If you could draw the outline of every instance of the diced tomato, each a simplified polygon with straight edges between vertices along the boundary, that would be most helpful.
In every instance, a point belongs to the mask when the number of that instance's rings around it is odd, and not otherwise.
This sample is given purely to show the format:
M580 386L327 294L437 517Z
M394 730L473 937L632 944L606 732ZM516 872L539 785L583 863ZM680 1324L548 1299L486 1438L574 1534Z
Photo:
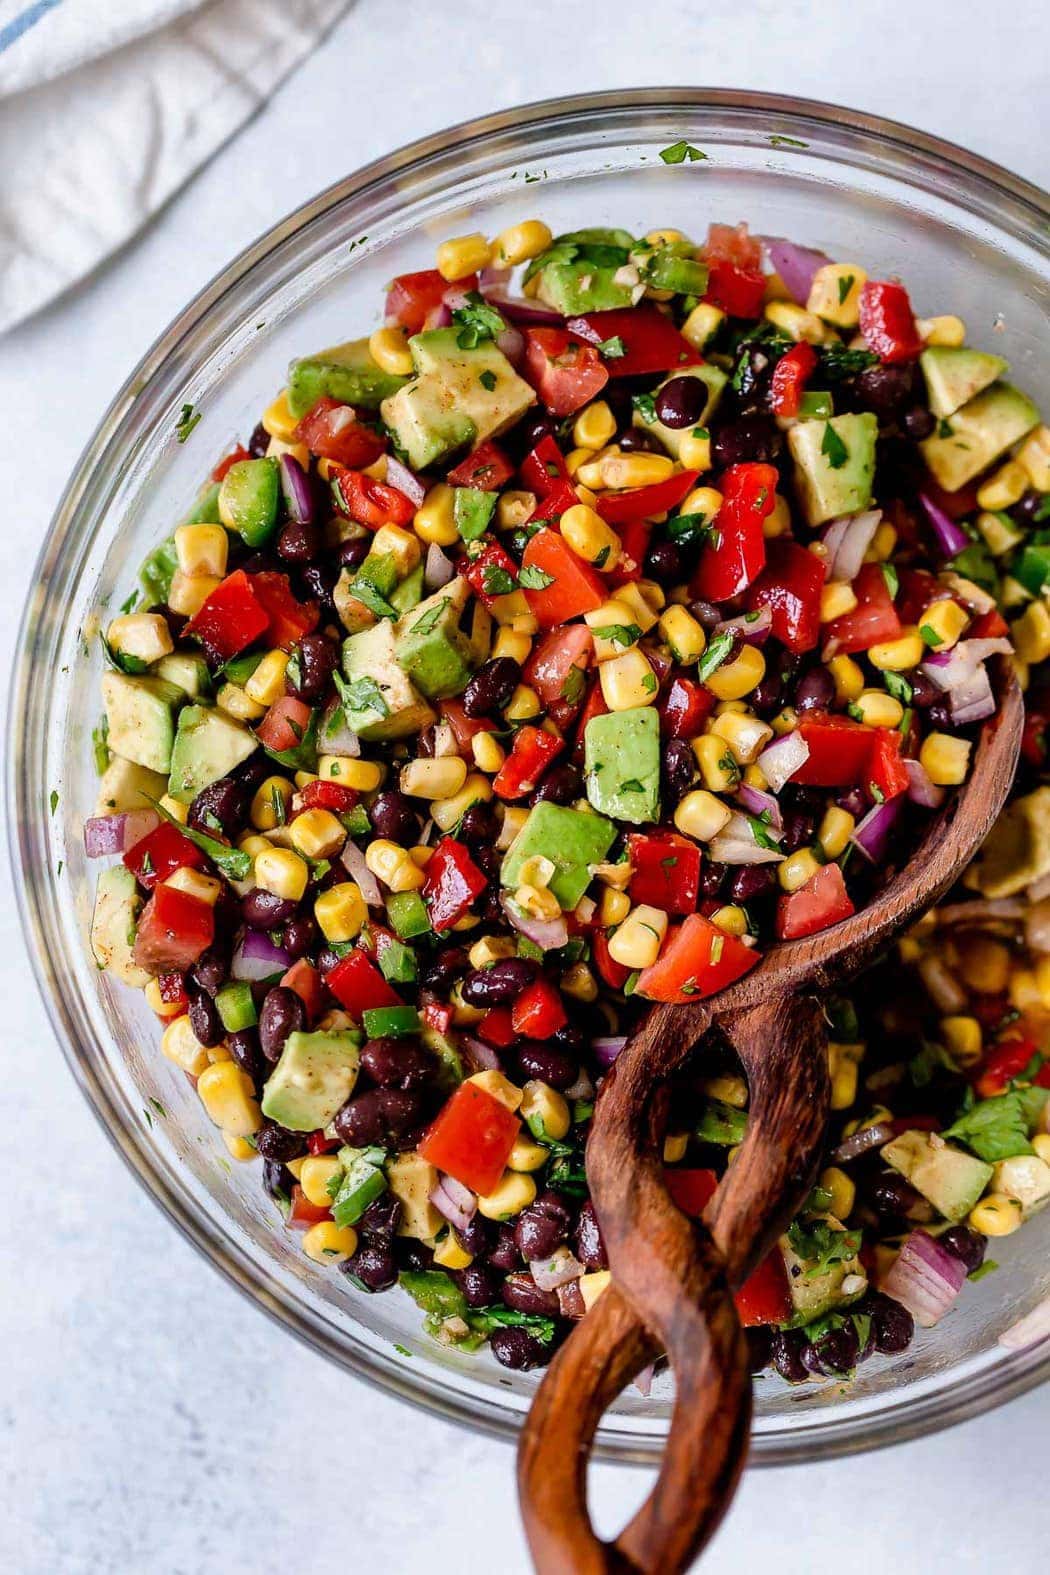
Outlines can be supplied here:
M474 862L464 845L451 837L444 837L438 844L427 864L422 892L434 930L445 930L450 928L468 913L474 902L487 885L487 878Z
M926 570L906 567L898 570L899 588L894 607L903 625L917 625L921 620L921 615L932 602L939 599L950 599L950 593L933 574Z
M1035 1042L1026 1036L1001 1040L989 1048L982 1061L975 1086L977 1094L983 1099L994 1097L1005 1092L1012 1080L1022 1074L1039 1051Z
M689 839L670 832L649 833L630 833L628 837L629 858L632 868L629 892L633 903L649 905L675 915L687 915L695 910L698 896L701 856L698 846Z
M621 991L630 975L630 970L613 959L610 953L608 934L606 930L595 930L592 940L592 949L595 965L603 981L613 990Z
M791 783L806 786L831 787L861 785L865 781L873 742L874 730L849 718L821 713L810 713L799 723L799 732L809 748L809 758L792 774Z
M675 473L662 482L617 493L606 492L599 495L596 507L599 514L609 524L618 528L640 520L645 520L674 508L684 499L697 480L699 472L688 470Z
M998 610L993 608L976 616L967 631L966 636L969 639L1001 638L1009 636L1009 625Z
M287 1228L307 1231L315 1224L332 1219L330 1207L318 1205L309 1201L299 1183L294 1183L291 1192L291 1207L286 1220Z
M689 678L676 675L659 695L658 706L663 734L674 739L690 739L698 735L716 703L714 694L704 686Z
M742 268L729 261L714 261L709 264L708 286L703 300L723 310L730 317L748 319L758 318L762 313L766 280L760 268Z
M510 1010L504 1007L496 1007L489 1010L477 1025L477 1036L493 1048L504 1049L512 1045L517 1037Z
M185 987L185 977L181 971L176 970L160 974L158 984L160 996L163 1003L169 1006L176 1006L182 1011L186 1011L188 1007L188 998Z
M715 1171L708 1168L692 1168L664 1167L663 1180L672 1200L683 1213L694 1219L700 1218L717 1189L718 1179Z
M907 791L909 778L901 757L901 736L899 732L884 728L876 728L872 742L864 785L878 802L888 801Z
M354 947L324 976L324 984L351 1016L360 1023L365 1010L402 1004L401 999L363 950Z
M337 1138L327 1138L322 1128L307 1135L307 1148L310 1155L321 1155L332 1152L341 1146L341 1140Z
M780 1247L775 1245L736 1293L734 1299L740 1324L746 1328L787 1322L792 1312L792 1303L787 1273Z
M236 464L251 457L249 451L239 444L215 466L211 474L211 478L213 482L221 483L230 469Z
M565 512L579 503L579 497L571 483L558 481L538 502L527 523L531 526L550 524L555 525Z
M455 735L458 748L469 757L471 740L481 731L494 731L494 723L489 719L476 719L468 716L460 700L449 699L438 701L439 709L443 718L452 728Z
M776 933L779 940L791 940L807 936L827 928L854 913L854 904L847 893L841 867L833 862L824 866L799 889L791 893L783 893L778 900L776 919Z
M560 482L570 483L570 479L563 454L554 438L548 434L543 436L522 462L519 473L523 485L541 499L549 495Z
M305 443L312 453L342 465L363 469L375 463L387 446L387 439L374 429L358 421L353 408L325 395L299 421L294 435L297 442Z
M520 1122L508 1108L476 1083L464 1082L453 1094L419 1142L418 1151L423 1158L481 1196L491 1193L499 1182L520 1130Z
M517 586L518 565L498 542L493 541L486 544L481 552L469 562L464 575L470 587L488 608L497 597L508 593Z
M759 269L762 263L762 248L759 239L748 234L748 225L744 221L735 226L716 222L710 224L705 242L701 249L701 254L707 262L726 261L744 269Z
M978 483L974 482L967 484L953 492L946 491L928 475L923 478L922 490L937 506L955 520L963 519L975 513L978 507L977 499Z
M493 790L501 800L514 801L534 791L547 767L564 747L565 739L533 725L524 725L517 731L510 751L493 780Z
M908 295L903 286L894 282L868 280L861 288L859 300L859 323L860 331L869 348L885 363L893 364L916 359L922 351L923 342L917 328Z
M511 1009L512 1026L518 1035L542 1042L562 1028L568 1020L560 993L555 985L542 977L525 988L517 997Z
M478 284L477 274L451 284L435 269L406 274L393 278L388 290L385 310L387 318L395 320L409 334L416 334L428 326L428 319L444 306L446 294L452 289L464 292L476 289Z
M132 846L123 857L123 863L134 875L139 884L150 890L165 880L179 868L204 869L208 862L206 856L193 842L169 822L162 822L157 828Z
M620 340L624 354L608 357L603 363L612 378L647 376L701 363L704 357L681 334L671 319L649 304L615 309L569 318L566 324L569 333L591 346L598 347L612 340Z
M397 488L378 481L366 475L359 469L339 468L332 480L332 493L336 508L345 515L374 530L388 523L404 526L410 524L416 512L414 503Z
M586 691L585 677L593 648L593 637L587 624L580 623L566 625L549 633L536 644L525 666L523 675L525 683L536 691L545 709L560 727L565 727L579 709Z
M825 564L812 552L786 537L778 537L766 543L767 565L748 590L747 607L752 610L767 606L772 611L772 634L794 653L800 654L815 648L820 638L820 600L826 574Z
M496 441L485 440L449 472L446 479L450 485L468 487L484 491L499 491L514 474L514 467Z
M1050 1088L1050 1061L1047 1061L1038 1071L1033 1081L1035 1085L1041 1088Z
M615 565L608 573L609 583L614 588L636 581L642 577L653 526L648 520L638 519L625 521L617 530L621 545L621 554Z
M300 791L300 797L303 809L323 808L339 816L350 812L355 806L360 796L356 790L329 780L317 779L306 784Z
M549 629L578 617L601 606L606 598L606 588L599 574L575 554L556 531L546 528L538 531L527 543L522 559L522 572L527 570L525 594L531 610L542 628ZM542 587L528 586L529 577L546 579Z
M313 631L320 621L320 610L315 602L299 602L292 593L288 575L266 571L248 576L254 594L269 618L267 644L289 651L304 635Z
M188 969L212 943L214 936L214 912L211 906L200 899L169 885L158 885L143 909L138 921L134 949L134 961L149 973L156 974Z
M272 704L256 729L257 736L265 748L274 752L293 750L301 743L309 728L312 716L311 708L297 698L285 695Z
M817 364L817 353L809 343L803 341L796 344L777 362L770 384L770 407L775 415L783 417L794 417L798 415L802 393L809 378Z
M654 1001L681 1003L710 996L741 977L758 962L760 953L737 938L720 930L701 914L693 913L671 931L656 962L642 971L637 984L637 993Z
M542 403L555 415L561 417L570 415L600 393L609 379L609 372L593 346L572 342L566 329L543 327L525 330L526 348L522 375L536 390Z
M240 569L226 577L206 599L198 611L185 626L184 634L199 638L210 653L226 661L239 654L268 630L269 616L256 596L247 574Z
M324 984L317 968L305 958L298 958L280 979L281 986L293 991L303 1003L308 1023L313 1023L321 1016L324 1009Z
M447 1033L452 1025L453 1011L452 1005L433 1002L426 1002L420 1010L420 1017L426 1026L442 1034Z
M899 638L902 626L881 566L874 563L862 566L851 586L859 604L850 612L842 615L825 626L824 637L834 652L853 653L866 650L875 644Z
M719 602L735 597L745 591L766 564L766 547L762 521L774 510L779 477L775 467L764 463L746 462L729 467L723 474L719 487L723 500L714 523L714 537L703 547L692 585L694 594L708 601Z
M898 1136L909 1130L936 1132L941 1130L942 1123L936 1116L929 1114L913 1114L893 1118L887 1123L891 1129L894 1136Z

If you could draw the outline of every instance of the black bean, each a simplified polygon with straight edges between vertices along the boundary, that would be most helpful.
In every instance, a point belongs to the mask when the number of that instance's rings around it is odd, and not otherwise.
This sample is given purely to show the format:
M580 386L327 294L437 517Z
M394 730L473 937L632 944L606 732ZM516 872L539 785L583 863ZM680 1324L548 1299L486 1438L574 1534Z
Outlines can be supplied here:
M869 1191L868 1198L872 1206L881 1218L892 1220L905 1218L913 1207L918 1203L920 1196L914 1187L899 1174L887 1171L876 1178Z
M801 1355L805 1340L798 1330L777 1331L772 1334L770 1357L772 1366L788 1383L798 1383L806 1381L810 1372L803 1363Z
M905 412L901 420L902 428L913 441L918 442L928 438L934 430L936 424L935 419L930 411L922 406L915 406Z
M376 1239L368 1239L361 1244L356 1252L340 1266L343 1273L361 1283L365 1289L371 1292L378 1292L388 1289L396 1282L398 1270L394 1249L388 1241Z
M360 1052L360 1065L363 1072L379 1087L407 1090L422 1088L432 1078L436 1069L436 1063L432 1054L420 1047L402 1040L379 1037L368 1042Z
M455 979L466 970L469 965L467 953L463 947L452 944L434 954L421 968L418 981L420 989L437 996L447 993Z
M433 758L435 753L436 737L435 725L427 725L416 737L414 748L418 758Z
M728 865L706 858L702 862L699 879L699 893L705 897L716 897L719 893L727 873Z
M433 1250L422 1242L412 1238L397 1238L394 1243L395 1253L400 1267L414 1272L426 1272L433 1268Z
M322 545L320 531L315 524L288 520L279 533L276 540L276 549L279 556L287 562L298 564L308 564L318 557Z
M405 1090L380 1088L371 1090L348 1101L337 1114L334 1122L337 1133L346 1143L356 1147L392 1144L422 1121L425 1106L418 1093Z
M665 450L657 437L644 429L631 426L626 429L617 440L618 445L623 452L647 452L664 454Z
M588 1199L583 1203L577 1224L574 1242L575 1257L589 1270L600 1270L608 1268L608 1260L595 1209L592 1202Z
M469 1307L478 1308L493 1305L499 1296L499 1286L497 1277L491 1269L481 1264L471 1264L467 1268L453 1273L453 1279L461 1291Z
M509 657L499 657L488 661L474 674L463 693L462 704L468 716L475 719L488 717L501 710L511 698L521 679L521 667L517 661Z
M987 1238L963 1225L953 1225L940 1236L940 1244L962 1262L968 1273L972 1273L981 1266L984 1260L987 1246Z
M338 953L330 947L324 946L318 950L316 958L317 967L323 976L332 971L342 959Z
M253 1027L229 1033L226 1043L232 1058L252 1080L256 1087L260 1087L265 1078L268 1068L259 1048L257 1032Z
M295 697L308 702L320 701L327 691L338 662L338 652L335 643L322 634L311 633L302 637L296 649L292 670L294 677L286 678L286 687Z
M256 1146L260 1154L266 1159L285 1163L300 1156L306 1152L306 1134L291 1131L267 1120L259 1129L255 1135Z
M468 807L461 819L458 834L460 839L473 849L477 847L487 848L493 845L498 831L497 816L488 802L476 802Z
M1046 495L1039 492L1030 490L1008 511L1011 517L1018 523L1025 525L1030 525L1034 523L1045 502Z
M715 628L723 619L723 611L713 603L700 599L695 599L689 603L688 609L694 618L709 632Z
M256 887L251 890L241 899L240 912L244 923L255 929L267 930L277 929L295 917L299 904L290 899L280 897L264 888Z
M816 833L817 822L814 816L801 810L791 809L783 814L783 835L779 846L783 853L790 854L811 843Z
M884 1355L895 1355L907 1349L914 1335L914 1321L910 1312L902 1305L894 1300L879 1293L873 1293L863 1304L866 1311L870 1311L875 1349Z
M949 731L955 730L949 704L940 698L927 708L927 720L934 729Z
M356 1228L360 1236L367 1238L391 1239L396 1233L402 1217L402 1205L400 1200L393 1192L385 1191L370 1204L357 1222Z
M695 426L699 422L708 400L708 387L699 377L679 376L668 380L657 394L655 402L657 417L663 425L674 430Z
M558 762L551 766L544 775L528 802L533 805L545 801L566 806L581 795L582 788L582 775L578 768L570 762Z
M548 1364L552 1350L521 1327L496 1328L490 1339L490 1345L493 1355L500 1364L511 1370L523 1371Z
M915 381L913 368L909 366L880 365L863 371L857 376L853 385L855 397L861 408L872 411L884 421L891 420L896 414L913 396Z
M828 710L835 700L835 685L830 673L825 666L814 666L799 681L795 690L794 703L795 709L801 712L812 710Z
M783 446L783 436L770 417L753 413L721 426L712 433L711 443L712 463L716 469L744 462L771 462L779 456Z
M263 1187L267 1194L275 1199L279 1197L290 1198L294 1177L280 1161L270 1160L264 1160L262 1169L263 1177Z
M501 1288L501 1296L505 1305L519 1312L549 1317L560 1315L560 1305L555 1292L542 1290L528 1272L514 1272L505 1279Z
M854 787L837 794L835 800L836 804L858 819L863 815L868 807L868 801L861 787Z
M587 1038L581 1026L577 1023L566 1022L551 1035L550 1043L562 1051L579 1059L583 1054L588 1042Z
M729 890L732 900L737 903L746 903L771 892L777 884L773 865L745 865L735 869L730 881Z
M190 978L213 998L225 981L229 968L229 958L223 949L212 946L201 955L190 971Z
M270 444L271 436L261 422L256 425L249 439L248 450L251 457L256 458L265 456Z
M300 577L307 595L317 601L326 615L333 618L337 615L332 594L338 575L337 565L323 562L305 564L300 571Z
M203 989L198 986L190 985L188 989L189 1002L188 1013L193 1033L200 1044L207 1048L215 1047L223 1041L224 1033L222 1023L212 997Z
M930 678L920 671L916 670L909 674L908 680L912 688L912 704L921 709L926 709L937 702L942 692Z
M404 846L413 844L419 833L421 824L417 813L406 796L396 789L390 789L380 794L373 802L369 811L372 828L378 837L397 842Z
M259 1014L258 1034L261 1048L266 1059L272 1063L279 1059L287 1039L293 1032L302 1031L305 1026L305 1010L302 999L295 991L283 986L275 986L268 991Z
M576 1060L554 1048L536 1041L525 1041L517 1048L516 1061L523 1080L538 1079L559 1090L567 1089L576 1081L579 1074L578 1064Z
M663 753L663 768L668 791L676 802L689 791L697 773L696 758L689 744L684 740L671 740L665 745Z
M476 1258L487 1256L496 1239L496 1231L480 1213L475 1213L467 1226L455 1230L456 1236L464 1250ZM514 1267L518 1262L515 1254Z
M554 1252L566 1239L570 1225L570 1218L567 1210L558 1206L546 1206L538 1199L521 1211L515 1225L515 1241L519 1254L528 1262L550 1258Z
M350 538L340 544L338 555L341 565L352 570L357 570L369 554L371 537L366 536Z
M302 914L284 926L282 936L282 946L292 959L296 960L310 952L317 942L319 931L315 920L309 914Z
M752 1373L760 1373L770 1365L771 1353L771 1331L762 1325L745 1329L748 1352L749 1368Z
M682 554L677 545L669 540L654 542L649 548L645 561L646 574L665 587L673 586L681 580L683 572Z
M525 445L525 452L530 451L538 445L544 437L554 437L558 428L554 417L546 412L541 412L532 416L519 430L517 434Z
M749 698L749 703L759 715L767 716L780 710L783 701L784 683L779 671L769 669Z
M857 1363L859 1352L859 1341L852 1321L846 1321L841 1328L831 1330L816 1341L807 1341L802 1347L800 1354L801 1363L811 1372L820 1376L841 1376L852 1371Z
M474 1007L493 1007L513 1003L521 992L535 981L540 971L536 960L524 958L505 958L498 961L488 969L471 971L463 981L462 990L463 1001Z
M519 1263L519 1256L516 1245L514 1229L507 1225L500 1225L494 1246L489 1249L488 1260L492 1267L502 1272L508 1272L516 1269Z
M194 830L232 838L247 815L249 799L248 791L242 783L232 777L225 777L205 787L193 800L188 810L188 823Z

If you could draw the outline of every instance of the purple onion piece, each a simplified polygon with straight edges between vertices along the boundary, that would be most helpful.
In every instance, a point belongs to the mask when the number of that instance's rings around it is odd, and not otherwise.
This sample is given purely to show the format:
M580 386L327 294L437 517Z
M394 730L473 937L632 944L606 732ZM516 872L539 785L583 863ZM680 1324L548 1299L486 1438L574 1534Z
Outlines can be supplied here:
M245 930L241 941L234 953L231 965L231 975L234 979L253 981L265 979L276 973L285 971L291 966L292 958L283 948L275 945L267 932L250 928Z
M821 251L803 247L782 237L761 237L770 263L795 301L803 307L807 304L814 276L818 269L829 264L831 259Z
M946 796L944 789L934 784L919 760L904 758L903 763L909 779L907 794L909 800L922 808L933 809L939 808Z
M882 1147L894 1137L894 1128L890 1123L880 1122L865 1127L853 1133L834 1149L830 1157L834 1163L847 1163L876 1148Z
M483 287L481 291L489 301L510 323L525 327L552 326L562 326L565 321L563 314L532 300L507 296L495 289L487 289Z
M282 454L279 461L279 470L281 487L289 519L296 523L306 525L313 524L315 520L315 501L313 489L309 477L296 457L290 454Z
M420 507L426 498L426 484L395 456L391 455L387 459L387 468L386 479L388 484L394 487L408 498L416 508Z
M774 795L744 783L737 794L737 800L744 806L748 813L760 817L764 815L768 817L766 824L770 834L774 835L783 831L783 819L779 802Z
M608 1069L615 1061L624 1048L627 1042L626 1036L603 1036L592 1040L591 1047L595 1060L604 1069Z
M778 793L785 784L801 767L809 757L809 747L799 731L793 731L778 738L759 755L757 763L766 778L772 792Z
M873 865L882 862L887 851L890 837L902 807L902 798L898 797L874 806L855 828L849 840Z
M926 493L919 492L918 497L934 535L939 549L944 558L953 558L969 546L969 538L960 525L955 521Z

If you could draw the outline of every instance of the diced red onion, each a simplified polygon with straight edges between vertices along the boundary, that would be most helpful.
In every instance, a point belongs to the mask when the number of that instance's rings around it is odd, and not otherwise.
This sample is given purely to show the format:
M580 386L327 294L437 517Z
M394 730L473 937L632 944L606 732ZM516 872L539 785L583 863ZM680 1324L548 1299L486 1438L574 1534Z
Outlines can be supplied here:
M490 266L482 270L479 274L479 292L484 293L488 290L498 290L506 286L511 279L513 270L509 267L498 267Z
M455 569L451 560L436 542L431 542L428 547L424 571L424 583L428 591L436 591L451 581L455 575Z
M929 952L920 959L917 970L924 987L935 1005L941 1013L946 1015L959 1014L967 1009L967 996L943 961Z
M721 621L717 624L712 632L716 635L723 632L739 632L747 643L763 644L770 632L772 625L772 611L770 607L764 606L756 610Z
M426 316L426 329L447 328L453 324L452 309L447 302L443 302Z
M500 1070L500 1061L497 1052L491 1047L473 1036L463 1035L460 1039L460 1044L473 1071Z
M875 806L866 814L851 834L849 841L874 865L882 862L886 854L890 837L902 807L902 798L899 796Z
M576 1259L567 1246L561 1246L547 1261L533 1260L530 1264L531 1276L542 1291L555 1291L561 1286L580 1278L584 1271L583 1265Z
M307 525L314 523L316 509L314 493L309 477L296 457L288 453L280 455L279 466L280 483L289 519L295 523ZM350 424L354 419L353 411L346 407Z
M521 366L525 356L525 340L520 328L510 324L496 336L496 345L515 369Z
M766 827L770 835L776 836L783 831L783 820L779 803L774 795L744 783L740 788L737 797L750 814L760 817L767 816Z
M449 285L443 296L444 303L450 311L461 310L470 304L468 298L472 292L461 283L457 281Z
M545 952L558 949L566 945L568 940L567 924L564 916L549 920L541 920L523 913L512 900L505 896L501 900L501 905L508 920L513 927Z
M549 326L561 326L565 320L562 314L536 301L504 295L500 289L482 286L481 292L486 298L510 323L526 327Z
M809 747L802 735L796 730L785 734L775 740L758 756L757 763L764 775L773 793L779 793L782 788L809 758Z
M268 978L273 974L287 970L291 965L292 959L288 952L274 944L267 932L250 928L245 930L241 940L234 953L231 964L231 976L237 980L256 981Z
M1024 915L1025 941L1030 950L1043 954L1050 954L1050 903L1045 899L1028 907Z
M371 908L379 908L383 906L383 899L380 887L376 877L366 864L364 853L349 836L340 855L340 860L349 875L356 883L367 906Z
M914 1230L906 1239L896 1260L880 1286L884 1293L907 1308L922 1328L934 1327L953 1305L966 1278L965 1264L923 1230Z
M348 758L359 758L361 750L360 740L357 734L349 725L341 703L337 699L325 711L318 731L323 753L327 755L338 755ZM338 711L339 723L334 727L330 727L330 722Z
M655 1370L654 1364L649 1364L638 1373L633 1381L633 1385L645 1399L650 1396Z
M946 558L953 558L969 546L969 537L959 524L955 521L926 493L920 491L918 497L942 554Z
M952 721L958 725L963 726L985 720L996 712L995 700L986 668L982 665L975 669L971 679L949 693L949 708Z
M464 1231L468 1229L477 1211L476 1195L449 1175L439 1174L439 1178L429 1195L429 1200L441 1215L455 1230Z
M997 609L996 599L984 589L965 577L953 572L946 572L943 576L946 591L964 602L975 612L981 614Z
M592 1040L591 1047L594 1058L603 1069L608 1069L615 1061L627 1043L627 1036L602 1036Z
M934 784L920 761L915 759L905 758L903 763L909 779L909 786L907 790L907 798L918 806L929 809L937 809L943 802L946 795L945 789Z
M828 553L828 579L850 583L859 572L882 517L881 510L870 510L853 516L849 516L830 522L823 534L823 541Z
M386 476L387 483L402 493L418 508L424 502L427 488L424 482L400 460L391 454L387 459Z
M89 818L84 824L84 840L85 854L89 859L125 853L160 825L160 816L151 808Z
M892 1124L879 1121L854 1132L833 1150L830 1158L836 1163L847 1163L876 1148L882 1147L893 1139L895 1133Z
M749 865L782 862L784 856L779 850L760 847L753 839L727 837L720 834L709 843L708 850L711 858L720 863L735 865Z
M1042 1340L1050 1338L1050 1297L1046 1297L1030 1312L1004 1332L999 1338L999 1344L1009 1349L1020 1350L1037 1344Z
M831 259L821 251L803 247L782 237L761 237L769 262L791 295L798 304L805 306L808 300L814 275L820 268L829 264Z

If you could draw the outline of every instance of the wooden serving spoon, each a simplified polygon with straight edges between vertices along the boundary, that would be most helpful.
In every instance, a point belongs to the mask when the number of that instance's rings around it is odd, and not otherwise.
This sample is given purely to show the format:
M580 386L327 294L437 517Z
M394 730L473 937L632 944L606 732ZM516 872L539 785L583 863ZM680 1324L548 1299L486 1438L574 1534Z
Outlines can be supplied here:
M653 1007L604 1080L587 1144L587 1171L614 1281L560 1349L537 1392L519 1444L519 1494L529 1546L540 1575L601 1575L610 1571L670 1575L685 1568L709 1539L731 1499L743 1466L750 1430L751 1388L746 1345L731 1295L770 1248L805 1199L818 1169L830 1108L826 1028L820 999L859 972L906 925L938 900L967 866L1006 802L1018 755L1024 712L1017 680L1003 673L997 713L984 727L967 786L948 800L907 865L866 908L822 934L772 947L753 971L711 1000ZM667 1080L711 1028L728 1038L744 1067L750 1090L747 1137L697 1226L675 1207L663 1181L662 1144L668 1105ZM602 1415L623 1388L662 1351L675 1371L676 1396L663 1459L652 1493L613 1543L602 1542L591 1525L586 1503L586 1470L590 1448Z

